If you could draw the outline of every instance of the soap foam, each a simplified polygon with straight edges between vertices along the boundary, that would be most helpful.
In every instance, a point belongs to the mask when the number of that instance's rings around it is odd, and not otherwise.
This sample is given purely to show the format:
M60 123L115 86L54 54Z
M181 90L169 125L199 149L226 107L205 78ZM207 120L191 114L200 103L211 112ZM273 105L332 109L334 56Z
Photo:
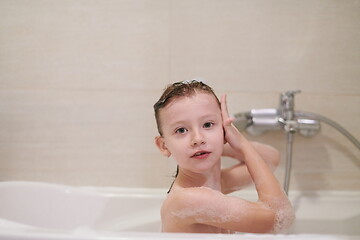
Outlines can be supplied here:
M281 201L277 198L275 198L268 202L263 204L270 209L275 213L275 220L274 225L272 231L274 233L285 233L286 230L292 225L295 220L295 214L293 210L293 208L290 202L284 193L284 197Z

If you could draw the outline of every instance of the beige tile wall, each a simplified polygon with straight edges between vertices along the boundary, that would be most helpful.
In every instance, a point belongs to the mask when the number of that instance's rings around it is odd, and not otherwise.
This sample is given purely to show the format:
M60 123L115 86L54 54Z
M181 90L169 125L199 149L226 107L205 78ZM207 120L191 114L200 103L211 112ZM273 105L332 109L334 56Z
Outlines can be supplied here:
M18 180L41 181L77 185L146 187L168 187L176 164L159 154L153 143L156 132L152 106L167 83L197 77L203 77L219 94L228 93L230 111L234 113L256 108L277 107L281 91L299 89L303 92L296 97L296 108L325 115L341 124L360 140L360 1L213 0L136 0L106 1L94 0L80 1L2 0L0 4L0 180ZM299 136L295 137L293 171L291 189L343 190L360 189L360 151L351 145L348 140L328 126L323 125L321 134L309 139ZM285 158L285 138L283 132L274 132L250 139L269 143L280 149ZM284 165L283 160L276 174L282 182ZM225 159L226 165L232 161Z

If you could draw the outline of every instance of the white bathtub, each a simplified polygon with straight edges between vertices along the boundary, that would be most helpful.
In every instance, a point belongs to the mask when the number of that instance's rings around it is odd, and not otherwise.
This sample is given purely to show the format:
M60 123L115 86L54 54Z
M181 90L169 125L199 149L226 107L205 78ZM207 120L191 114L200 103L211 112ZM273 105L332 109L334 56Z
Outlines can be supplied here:
M26 240L35 239L105 239L109 240L116 239L225 239L360 239L360 192L298 192L290 191L290 198L296 211L297 221L287 235L238 234L232 235L210 234L170 234L160 233L160 221L159 210L162 202L166 195L166 189L139 189L117 188L75 187L51 184L28 182L0 182L0 240L22 239ZM252 190L234 194L253 201L256 196Z

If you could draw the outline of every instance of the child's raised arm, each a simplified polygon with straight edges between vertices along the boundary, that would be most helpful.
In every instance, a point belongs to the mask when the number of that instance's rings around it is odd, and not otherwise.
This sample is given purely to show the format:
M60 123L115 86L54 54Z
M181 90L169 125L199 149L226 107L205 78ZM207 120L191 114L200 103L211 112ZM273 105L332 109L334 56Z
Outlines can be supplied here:
M226 96L222 96L221 107L226 142L227 141L235 153L239 154L246 165L249 173L255 185L258 195L258 200L276 212L278 218L282 215L278 212L286 210L287 215L286 218L292 218L293 214L291 205L281 186L265 162L252 144L231 124L233 120L228 113L226 100ZM280 218L276 221L282 221Z

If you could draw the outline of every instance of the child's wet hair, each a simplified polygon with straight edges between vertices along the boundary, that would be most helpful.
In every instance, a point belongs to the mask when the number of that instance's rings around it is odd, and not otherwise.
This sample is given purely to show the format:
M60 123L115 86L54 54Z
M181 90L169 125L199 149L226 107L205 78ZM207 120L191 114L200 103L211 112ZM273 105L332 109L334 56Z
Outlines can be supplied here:
M211 94L214 96L220 107L220 102L213 90L213 89L201 81L197 80L186 80L188 81L176 82L167 86L164 91L160 98L154 105L155 117L159 134L162 135L161 125L159 115L160 109L165 107L174 99L185 96L188 97L195 95L196 92L203 92Z

